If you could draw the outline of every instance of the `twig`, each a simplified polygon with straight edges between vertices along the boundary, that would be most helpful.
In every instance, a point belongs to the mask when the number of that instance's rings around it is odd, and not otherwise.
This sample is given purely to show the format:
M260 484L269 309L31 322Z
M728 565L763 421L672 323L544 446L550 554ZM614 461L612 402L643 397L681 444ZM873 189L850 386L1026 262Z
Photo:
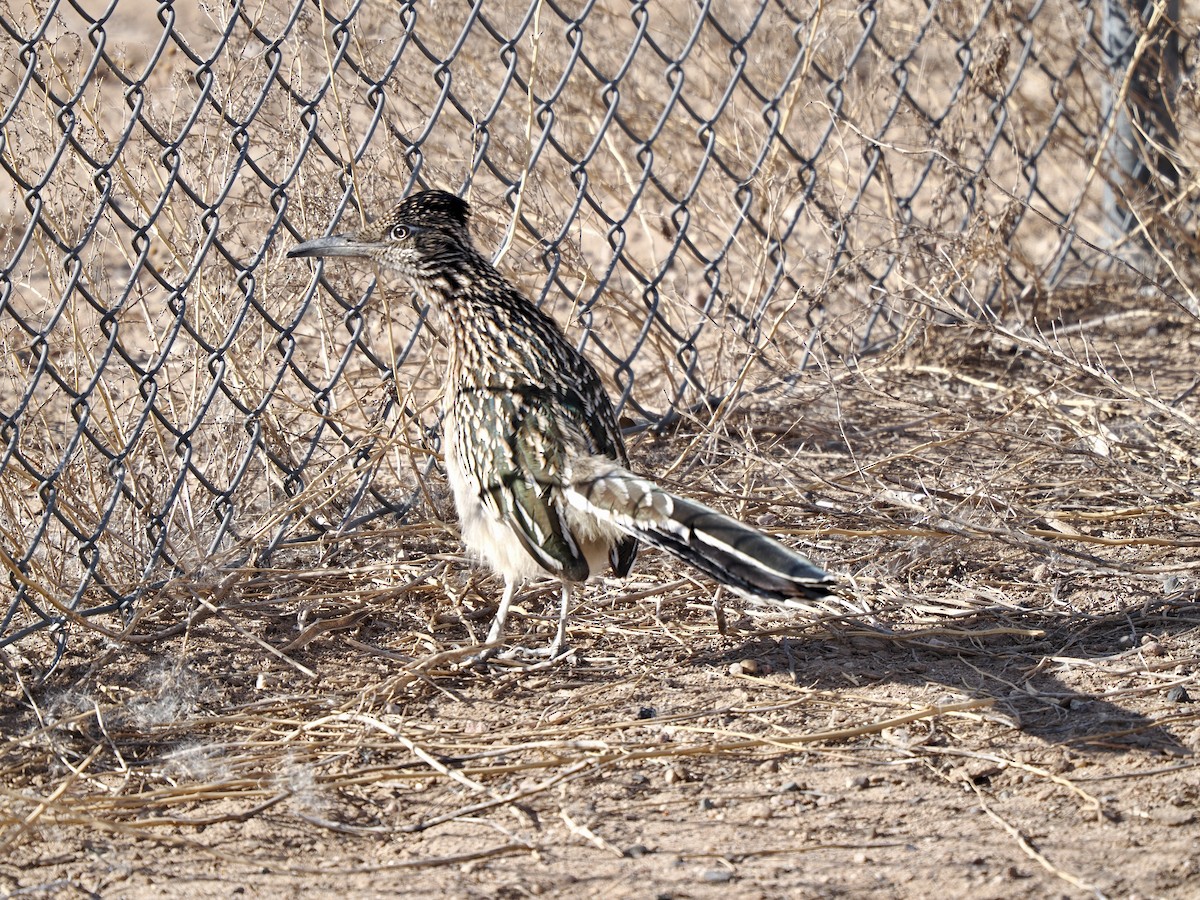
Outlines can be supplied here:
M1102 900L1105 896L1096 886L1054 865L1045 855L1041 853L1021 831L998 814L986 803L982 791L970 779L965 781L975 793L982 810L1010 836L1024 853L1044 868L1047 872L1079 889L1092 893Z

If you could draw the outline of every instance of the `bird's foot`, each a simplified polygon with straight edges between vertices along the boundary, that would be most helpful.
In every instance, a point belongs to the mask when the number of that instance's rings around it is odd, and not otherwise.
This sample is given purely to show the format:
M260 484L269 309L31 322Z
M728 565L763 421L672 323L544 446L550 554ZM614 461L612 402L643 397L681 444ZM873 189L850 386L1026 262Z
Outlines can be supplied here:
M503 649L498 645L487 646L479 652L465 659L460 666L463 670L482 667L494 663L527 671L534 671L548 668L566 660L574 655L574 648L564 643L555 642L545 648L533 648L518 646Z
M478 652L466 657L458 664L457 668L461 671L465 671L483 667L491 660L496 657L499 645L488 645Z

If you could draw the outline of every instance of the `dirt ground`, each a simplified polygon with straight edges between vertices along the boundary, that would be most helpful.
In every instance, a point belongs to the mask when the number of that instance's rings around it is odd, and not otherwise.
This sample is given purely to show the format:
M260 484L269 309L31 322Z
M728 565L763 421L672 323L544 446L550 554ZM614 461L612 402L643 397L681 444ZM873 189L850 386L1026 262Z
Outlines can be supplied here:
M0 788L4 801L0 893L24 897L274 896L603 897L1188 897L1200 894L1200 699L1195 467L1200 464L1194 367L1200 336L1193 318L1167 308L1107 308L1085 298L1060 318L1084 326L1041 341L985 329L931 325L921 343L845 370L832 367L730 413L715 429L684 421L675 433L634 442L634 464L805 546L848 581L846 592L870 614L826 623L725 599L726 634L712 612L712 587L646 552L629 582L595 582L577 596L572 660L538 671L502 665L461 672L454 665L486 629L498 585L465 564L433 483L434 509L420 522L300 550L274 568L214 573L210 583L169 589L144 609L128 640L81 635L48 686L27 683L19 652L8 651L0 705ZM533 587L510 622L510 637L534 646L548 639L554 589Z
M792 264L811 255L822 303L874 290L871 267L893 270L895 322L913 326L888 353L793 370L791 348L755 347L787 382L629 443L635 467L799 545L844 579L847 615L815 620L811 611L760 609L726 596L718 619L711 584L647 550L626 582L598 580L577 593L570 635L575 655L553 667L459 669L486 631L501 586L465 560L440 475L429 476L426 502L403 523L381 523L274 555L268 567L203 570L146 598L130 619L99 616L77 624L54 675L36 680L54 648L48 628L0 651L0 897L410 896L415 897L1037 897L1184 898L1200 896L1200 605L1200 499L1200 330L1196 317L1155 294L1099 284L1033 298L1051 259L1031 258L1028 295L1001 305L1004 326L965 322L952 303L1031 248L1029 239L1004 244L1018 155L1001 149L987 178L905 198L904 210L942 209L893 248L898 197L926 166L926 135L910 123L871 139L872 123L895 114L893 73L908 72L907 24L846 72L829 192L791 224ZM761 87L786 66L787 4L741 4L762 19L751 53L721 37L688 65L694 107L727 109L715 122L668 115L656 145L660 179L718 178L696 135L713 135L736 179L771 119L744 85L726 108L721 68L747 61ZM187 55L167 47L147 84L147 114L173 137L193 109L203 114L179 157L196 193L219 197L237 166L231 128L259 100L266 46L243 29L216 63L217 108L199 100L208 82ZM294 71L254 120L255 162L271 179L242 178L221 212L229 245L257 257L305 124L297 102L323 81L333 30L312 10L282 51ZM659 316L698 323L703 273L686 255L667 272L668 217L638 215L600 309L641 333L644 283L621 298L621 270L633 260L677 306ZM936 144L967 161L990 137L988 84L958 80L968 49L954 23L969 7L942 3L945 78L932 55L906 86L935 110L951 88L963 103ZM519 117L493 120L488 165L508 166L513 181L490 186L476 163L488 249L498 245L502 191L519 177L565 209L576 201L562 159L547 151L529 173L526 98L511 93ZM409 138L424 131L443 87L401 66L388 120L361 164L362 183L384 195L402 185ZM740 184L697 192L707 220L688 234L722 259L721 286L760 279L774 253L748 236ZM1070 81L1043 82L1087 43L1064 25L1065 46L1040 52L1005 115L1014 149L1040 146ZM95 117L78 137L106 159L131 110L125 81L96 76L68 119ZM5 133L9 153L35 168L60 152L60 110L31 91ZM454 80L470 108L485 113L508 87L507 56L477 27ZM314 152L289 194L291 222L318 234L341 191L341 165ZM580 156L594 141L610 86L582 79L559 98L556 139ZM155 237L156 265L180 280L199 238L185 233L214 214L176 191ZM161 208L164 146L135 129L122 157L128 210ZM157 55L163 24L131 1L108 23L109 52L135 75ZM324 133L356 149L376 106L344 68L321 111ZM49 31L59 94L92 76L83 21L66 9ZM380 2L357 19L354 51L382 78L407 18ZM96 171L69 154L46 198L69 232L91 214ZM437 159L474 159L476 131L452 113L422 148L428 178L461 185L465 169L436 170ZM211 253L190 302L210 309L222 335L246 281ZM1039 149L1038 194L1053 209L1074 208L1077 183L1093 176L1095 147L1070 168ZM588 172L593 192L641 167L644 148L625 127L611 129ZM36 318L61 291L62 255L26 253L14 278ZM509 640L535 647L549 642L554 586L532 585L509 621ZM864 39L858 6L816 4L832 73ZM800 153L829 126L825 88L810 78L789 99ZM124 232L99 230L88 250L102 301L121 293ZM228 3L172 6L192 46L208 54L229 21ZM309 273L264 259L257 299L289 312ZM579 233L578 265L556 276L591 285L590 253L606 267L612 234L550 219ZM648 130L664 88L662 59L650 54L649 82L622 81ZM457 6L420 3L435 48L452 44L463 23ZM1025 14L985 47L998 66L1025 56ZM10 242L23 235L28 198L6 181L0 212ZM57 360L102 344L78 302L79 330L58 335ZM274 353L279 331L247 326L246 373ZM833 227L863 250L820 284ZM250 4L243 16L272 36L294 13L284 4ZM642 5L602 4L604 35L638 28ZM25 390L31 342L21 331L0 374ZM46 539L38 564L69 556L60 588L82 563L78 545ZM726 370L741 373L747 345L707 330ZM537 52L548 91L569 43L546 40ZM0 79L12 92L23 82L25 49L14 42ZM772 151L760 180L794 176L801 161ZM992 191L962 232L954 195ZM775 336L808 347L802 303ZM691 33L656 11L650 24L670 47ZM886 199L860 170L888 151ZM24 416L25 433L73 420L63 396L57 418ZM595 52L617 71L625 45L605 37ZM45 4L12 4L31 34ZM158 387L203 396L180 385L183 355ZM642 377L638 400L657 410L662 390ZM312 414L312 386L279 397ZM1170 260L1188 282L1190 235ZM840 208L863 187L869 202L846 221ZM679 344L645 345L673 367ZM346 349L334 309L330 358ZM615 326L593 322L625 359ZM1021 228L1060 218L1030 209ZM302 443L310 424L280 437ZM113 435L128 424L116 402ZM202 376L211 356L193 347Z

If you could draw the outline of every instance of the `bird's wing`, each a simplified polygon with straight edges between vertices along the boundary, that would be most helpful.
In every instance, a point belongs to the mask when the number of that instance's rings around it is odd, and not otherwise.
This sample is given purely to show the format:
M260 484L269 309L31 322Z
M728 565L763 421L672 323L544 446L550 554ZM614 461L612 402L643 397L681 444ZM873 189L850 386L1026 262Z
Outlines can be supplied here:
M589 565L568 524L565 505L561 498L563 439L551 402L535 391L507 389L462 392L455 419L460 432L460 443L480 492L481 503L509 525L524 548L544 569L569 581L583 581L589 576Z
M629 464L623 440L612 404L595 371L585 359L579 358L579 362L587 371L579 372L575 382L583 389L570 389L557 396L556 408L559 412L559 420L573 434L576 458L599 457L612 460L625 468ZM618 578L628 575L637 555L638 539L626 535L609 548L609 562Z

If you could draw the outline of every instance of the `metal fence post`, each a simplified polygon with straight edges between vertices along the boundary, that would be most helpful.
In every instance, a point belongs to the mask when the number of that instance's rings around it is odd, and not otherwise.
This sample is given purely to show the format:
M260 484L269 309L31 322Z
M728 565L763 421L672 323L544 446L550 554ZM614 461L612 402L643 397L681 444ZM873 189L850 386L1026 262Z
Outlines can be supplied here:
M1123 259L1135 263L1150 250L1148 213L1157 219L1178 190L1183 181L1175 148L1178 137L1174 108L1180 79L1178 0L1104 0L1102 38L1111 75L1106 90L1106 120L1112 122L1112 133L1104 153L1108 167L1104 204L1106 227L1114 252Z

